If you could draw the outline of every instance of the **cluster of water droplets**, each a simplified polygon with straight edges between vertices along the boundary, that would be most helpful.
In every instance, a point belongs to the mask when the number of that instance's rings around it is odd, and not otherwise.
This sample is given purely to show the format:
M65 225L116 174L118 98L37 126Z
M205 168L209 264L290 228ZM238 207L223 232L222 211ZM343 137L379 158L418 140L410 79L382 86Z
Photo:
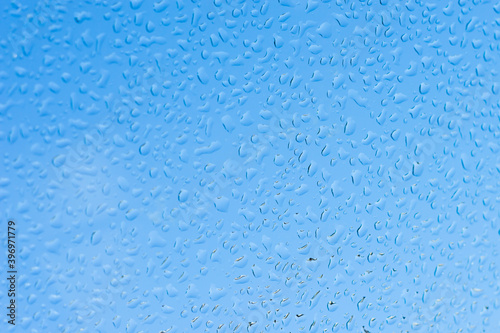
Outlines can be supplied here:
M0 210L3 217L19 220L19 327L25 332L113 332L342 332L488 332L498 327L500 272L497 266L499 235L498 185L500 143L498 58L500 5L485 1L424 2L284 0L276 1L133 1L39 2L25 4L15 1L1 5L0 70Z

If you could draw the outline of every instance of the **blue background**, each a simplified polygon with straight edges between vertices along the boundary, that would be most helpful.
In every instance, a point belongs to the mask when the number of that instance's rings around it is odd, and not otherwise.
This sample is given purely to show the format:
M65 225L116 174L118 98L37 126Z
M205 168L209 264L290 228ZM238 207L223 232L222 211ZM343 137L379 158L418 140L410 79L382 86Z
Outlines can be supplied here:
M500 273L497 262L500 244L499 203L500 144L499 91L500 5L490 1L241 1L97 1L11 1L1 5L0 35L0 217L6 224L0 229L6 259L6 225L9 218L17 222L17 332L414 332L497 332L500 328ZM7 305L7 279L1 278L0 302ZM3 314L1 326L14 331Z

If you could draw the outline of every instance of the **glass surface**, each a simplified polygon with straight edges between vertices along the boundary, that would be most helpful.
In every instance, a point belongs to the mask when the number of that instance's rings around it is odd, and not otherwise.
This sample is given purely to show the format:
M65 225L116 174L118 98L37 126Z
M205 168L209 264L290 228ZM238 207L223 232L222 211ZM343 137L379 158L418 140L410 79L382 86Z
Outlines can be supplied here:
M500 5L493 1L350 1L346 0L210 1L167 0L25 1L2 1L0 27L0 234L2 247L0 295L2 332L352 332L500 332L500 270L498 262L500 243L500 130L499 95ZM15 225L15 296L7 296L11 283L8 262L8 221ZM13 298L16 306L14 327L7 307Z

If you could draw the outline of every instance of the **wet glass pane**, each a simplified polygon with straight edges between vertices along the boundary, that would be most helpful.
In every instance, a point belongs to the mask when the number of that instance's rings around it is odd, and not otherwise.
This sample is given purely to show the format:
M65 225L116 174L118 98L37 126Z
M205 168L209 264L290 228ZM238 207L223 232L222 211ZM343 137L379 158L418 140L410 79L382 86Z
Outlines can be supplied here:
M500 5L494 1L282 0L175 0L11 1L0 4L0 215L2 332L357 332L496 332L500 330L499 206L500 140L499 95Z

